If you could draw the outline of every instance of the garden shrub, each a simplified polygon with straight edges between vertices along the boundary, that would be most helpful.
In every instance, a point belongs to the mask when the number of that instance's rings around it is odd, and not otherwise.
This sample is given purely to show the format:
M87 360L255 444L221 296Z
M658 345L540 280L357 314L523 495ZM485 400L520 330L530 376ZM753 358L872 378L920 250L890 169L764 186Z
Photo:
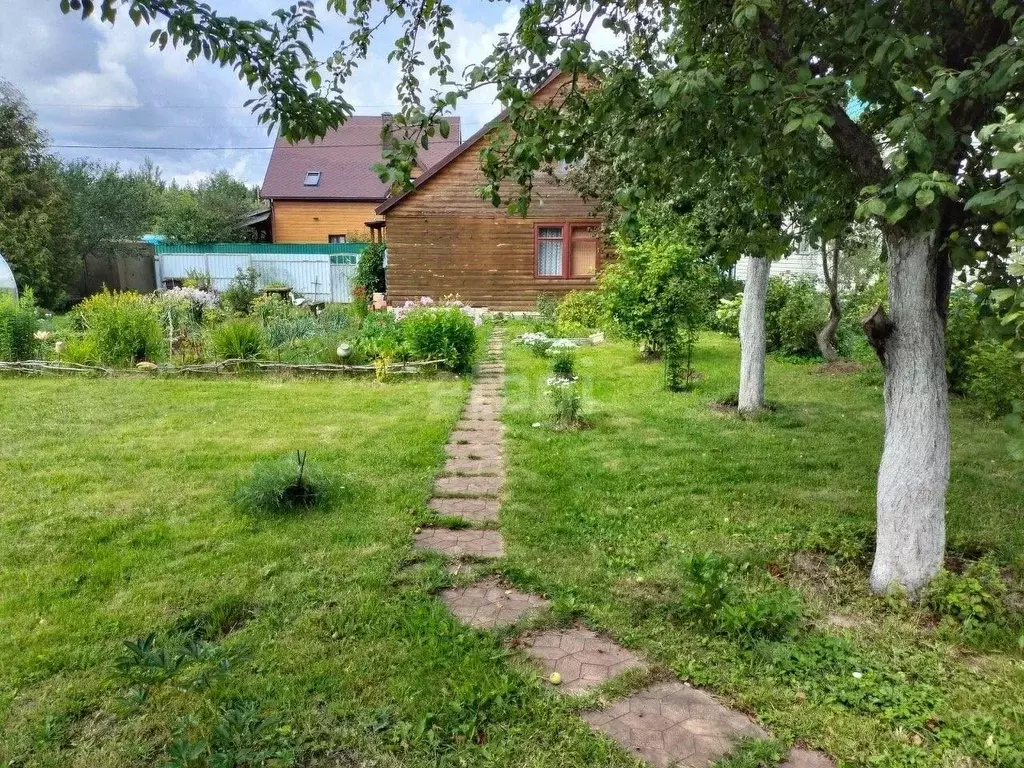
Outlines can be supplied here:
M213 328L210 333L210 347L216 357L223 360L248 360L257 359L262 356L266 348L266 340L260 327L252 321L247 319L234 319Z
M422 360L443 360L445 368L457 372L467 372L472 366L476 348L476 328L473 320L457 306L426 306L414 309L402 317L401 324L406 348L411 357Z
M781 314L789 299L792 290L790 282L786 278L774 276L770 277L765 298L765 330L767 351L771 352L780 350L782 341L782 330L780 320Z
M965 392L973 402L973 406L988 420L1011 413L1014 402L1024 399L1024 372L1021 361L1009 345L992 340L975 344L964 363Z
M633 241L622 235L616 235L617 261L605 268L600 277L600 289L603 303L611 319L624 335L638 343L645 354L658 355L667 340L674 339L681 328L698 329L706 322L715 272L709 264L701 260L696 250L684 241L659 232L644 230L639 240Z
M341 489L315 466L307 462L305 453L300 452L293 456L285 457L276 461L262 462L255 465L250 476L238 485L233 496L233 502L239 510L256 516L281 514L327 506L336 499Z
M360 327L359 335L356 340L356 347L360 354L371 360L382 359L392 360L403 357L406 351L404 335L404 326L398 322L394 315L387 311L372 311L367 314Z
M20 301L7 293L0 293L0 361L15 361L33 359L36 347L35 334L38 328L37 314L30 296L23 297Z
M716 322L715 329L734 337L739 337L739 321L743 298L743 293L739 292L730 298L720 298L715 313Z
M239 268L236 275L231 281L228 287L221 294L221 300L223 304L229 311L241 314L248 314L251 310L254 302L260 294L258 288L260 277L259 272L252 266L245 268Z
M536 302L536 313L540 327L546 329L553 329L557 321L558 301L554 295L542 293L538 295Z
M141 361L156 361L166 357L167 346L158 306L150 297L131 292L110 292L106 290L87 299L78 306L77 313L84 329L84 337L94 349L98 362L112 366L129 366Z
M555 313L556 323L562 335L569 336L573 334L564 333L565 326L574 326L589 330L601 328L603 309L600 294L595 291L570 291L558 305Z
M814 282L806 277L789 282L784 303L774 320L778 342L777 350L786 355L809 357L817 356L820 352L817 341L817 333L827 324L828 314L825 295L815 290Z
M950 390L959 394L966 394L968 375L967 369L968 359L981 336L980 309L979 301L972 291L961 286L951 292L949 301L946 332L946 366L948 382Z
M362 289L361 298L365 301L371 299L373 293L386 293L386 270L384 266L386 247L383 243L368 244L360 256L354 278L354 284L357 288Z

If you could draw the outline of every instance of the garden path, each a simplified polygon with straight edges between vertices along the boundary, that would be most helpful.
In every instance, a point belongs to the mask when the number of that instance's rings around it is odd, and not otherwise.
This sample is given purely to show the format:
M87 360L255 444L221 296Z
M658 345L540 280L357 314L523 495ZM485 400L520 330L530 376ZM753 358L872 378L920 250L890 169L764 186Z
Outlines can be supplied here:
M492 333L485 362L480 366L465 409L445 448L449 458L436 481L430 507L438 516L438 526L416 532L414 549L437 552L453 559L491 559L503 557L506 543L499 529L500 498L506 481L504 458L504 428L500 416L505 369L503 359L504 329L499 327ZM741 739L768 737L767 733L746 714L723 705L713 695L676 680L657 682L581 717L596 731L607 734L632 754L659 768L674 766L703 768L729 754ZM515 642L563 695L587 692L629 670L646 670L648 666L642 657L581 625L568 628L523 633ZM468 586L443 590L439 597L461 621L482 630L511 626L550 607L546 598L513 590L493 575ZM833 762L820 752L794 748L781 768L831 768ZM446 519L455 521L454 527L443 527Z

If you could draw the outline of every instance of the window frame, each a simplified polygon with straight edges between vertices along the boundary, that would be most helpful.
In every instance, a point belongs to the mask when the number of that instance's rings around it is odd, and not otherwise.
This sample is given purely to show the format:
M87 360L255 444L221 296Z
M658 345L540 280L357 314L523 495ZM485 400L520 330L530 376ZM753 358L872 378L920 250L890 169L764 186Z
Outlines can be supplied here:
M580 281L593 281L601 267L602 259L601 239L599 235L601 220L583 220L539 221L534 223L534 245L533 250L534 278L538 280ZM595 237L597 245L595 260L595 274L587 276L571 276L573 242L572 233L574 229L593 228L598 230ZM552 228L556 227L562 229L562 264L561 275L541 275L539 271L540 267L540 244L542 240L554 241L554 238L540 238L541 229Z
M319 187L322 179L322 171L306 171L304 179L304 187L313 188ZM315 175L315 182L310 184L310 177Z
M347 235L343 234L328 234L328 239L327 237L328 244L347 244ZM334 239L339 238L341 239Z

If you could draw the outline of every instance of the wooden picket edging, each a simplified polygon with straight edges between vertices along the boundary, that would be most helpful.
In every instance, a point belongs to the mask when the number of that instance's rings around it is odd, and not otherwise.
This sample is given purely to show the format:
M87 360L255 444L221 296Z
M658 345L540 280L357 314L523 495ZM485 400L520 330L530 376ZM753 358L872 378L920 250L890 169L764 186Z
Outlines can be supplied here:
M139 376L162 374L233 375L241 373L370 374L376 375L378 371L377 365L352 365L320 363L306 364L293 364L261 360L230 359L216 362L177 366L166 364L144 369L118 369L57 361L36 360L8 362L0 361L0 373L12 373L30 375L59 374L76 374L110 376L128 375ZM430 360L388 364L386 374L413 374L436 370L443 360Z

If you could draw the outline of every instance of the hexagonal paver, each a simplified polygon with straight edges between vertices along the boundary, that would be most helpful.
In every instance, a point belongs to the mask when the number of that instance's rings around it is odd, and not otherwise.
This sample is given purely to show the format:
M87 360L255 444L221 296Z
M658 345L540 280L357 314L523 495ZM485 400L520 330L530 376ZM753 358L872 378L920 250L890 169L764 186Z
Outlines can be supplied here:
M562 681L558 689L566 693L574 693L587 690L629 669L645 667L643 662L631 652L585 628L574 628L566 630L556 630L540 633L526 638L523 643L524 651L541 666L546 678L556 671L561 675Z
M782 763L778 768L835 768L835 764L828 756L821 752L803 749L793 749L790 754L786 762Z
M475 420L496 421L500 419L500 411L492 405L482 406L484 405L468 406L463 412L461 418L464 420Z
M500 505L497 499L493 498L434 498L429 503L430 508L439 515L454 517L476 522L494 522L498 520Z
M446 462L442 471L444 475L469 476L497 476L504 477L503 463L497 459L484 459L450 458Z
M500 434L504 432L504 426L502 422L495 420L461 420L455 424L455 431L484 432Z
M504 478L496 476L455 476L451 477L440 477L435 480L435 496L480 498L485 497L495 498L499 495L504 483Z
M450 443L445 446L446 453L451 457L460 458L471 458L475 457L480 459L501 460L501 450L498 444L484 445L477 443L464 444Z
M495 558L504 556L504 540L499 531L471 529L454 530L432 528L423 530L415 536L414 549L426 551L434 551L452 557L469 556L483 558Z
M548 607L550 602L541 597L506 588L494 577L467 587L444 590L440 595L442 600L459 619L473 627L487 629L514 624L527 614L535 613Z
M765 738L768 734L743 713L725 707L708 694L677 681L656 684L629 697L618 701L603 710L584 714L584 719L595 729L609 735L630 752L659 768L678 765L688 768L703 768L727 755L741 738Z
M476 430L468 431L456 430L451 433L449 437L449 443L475 443L500 445L502 440L502 436L501 432L493 430Z

